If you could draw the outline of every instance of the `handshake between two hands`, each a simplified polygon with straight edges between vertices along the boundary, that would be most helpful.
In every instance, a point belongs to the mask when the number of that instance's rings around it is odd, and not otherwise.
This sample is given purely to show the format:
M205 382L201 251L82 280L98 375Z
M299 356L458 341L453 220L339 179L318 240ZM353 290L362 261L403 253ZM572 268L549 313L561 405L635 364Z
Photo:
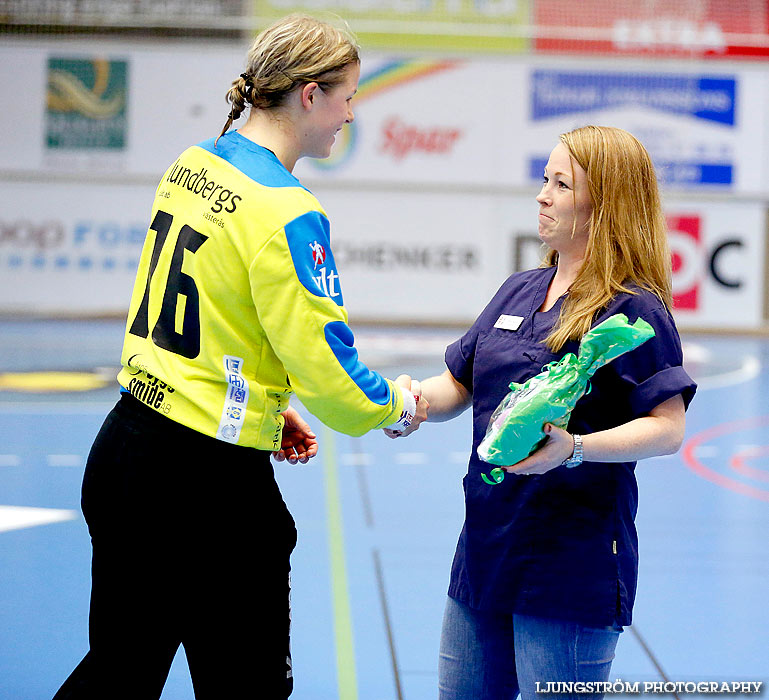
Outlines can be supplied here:
M405 374L397 377L395 383L400 386L411 392L416 400L416 411L413 419L410 425L403 431L398 430L384 429L384 433L390 438L406 437L418 429L422 422L428 419L429 403L426 398L422 396L420 383L416 380L412 380L410 376Z
M283 414L285 422L282 434L281 449L272 453L275 459L280 462L286 460L293 464L298 462L306 463L318 453L318 444L316 436L307 423L293 407L288 407ZM401 375L395 380L396 384L412 392L416 400L416 411L413 419L408 428L402 431L384 430L385 434L390 438L405 437L417 430L420 424L426 420L429 404L426 399L422 396L419 382L406 375Z

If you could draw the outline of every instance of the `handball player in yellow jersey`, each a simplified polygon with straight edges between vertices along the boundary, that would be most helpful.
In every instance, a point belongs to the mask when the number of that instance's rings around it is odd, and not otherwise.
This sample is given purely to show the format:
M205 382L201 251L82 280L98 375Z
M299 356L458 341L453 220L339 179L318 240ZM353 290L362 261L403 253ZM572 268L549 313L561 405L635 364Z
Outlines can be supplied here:
M83 481L82 506L94 547L88 653L57 693L56 699L146 700L159 698L178 646L184 646L197 700L286 699L293 685L290 649L289 559L297 532L274 478L270 457L306 462L318 452L315 434L288 402L292 392L327 426L354 436L382 427L408 435L425 419L428 406L406 375L392 383L358 361L330 243L329 222L319 202L291 173L299 157L328 157L337 132L353 118L351 103L360 75L359 51L354 39L344 30L303 15L291 15L261 32L248 53L245 70L226 94L232 109L221 135L187 149L170 166L158 186L128 314L120 375L121 399L105 421L91 449ZM240 130L228 130L248 106L248 121Z

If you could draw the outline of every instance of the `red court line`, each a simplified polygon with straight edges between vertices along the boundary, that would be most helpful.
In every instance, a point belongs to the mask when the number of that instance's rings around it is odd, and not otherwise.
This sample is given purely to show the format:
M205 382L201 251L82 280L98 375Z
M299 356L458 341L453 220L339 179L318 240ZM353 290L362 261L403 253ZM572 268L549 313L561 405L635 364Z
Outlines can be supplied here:
M769 473L765 470L753 467L747 464L747 460L769 456L769 445L753 449L745 450L734 455L730 461L730 465L732 469L756 481L769 482Z
M683 449L682 456L684 463L699 476L706 479L719 486L758 500L769 502L769 491L760 489L736 480L712 470L701 462L695 455L697 448L713 439L739 431L769 425L769 416L757 416L749 419L717 425L707 429L695 435L686 442Z

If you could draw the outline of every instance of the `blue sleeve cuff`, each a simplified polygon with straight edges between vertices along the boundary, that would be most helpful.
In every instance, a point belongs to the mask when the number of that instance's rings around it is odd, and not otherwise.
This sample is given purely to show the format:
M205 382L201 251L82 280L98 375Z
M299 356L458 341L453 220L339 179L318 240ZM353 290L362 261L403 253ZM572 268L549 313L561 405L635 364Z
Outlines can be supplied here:
M630 402L633 415L646 415L655 407L670 398L679 394L683 397L684 403L687 408L696 391L696 384L688 375L682 366L673 366L661 370L636 386L630 394Z
M324 328L324 332L326 340L335 357L348 375L369 400L379 405L385 406L392 401L390 386L388 382L378 373L368 369L358 358L358 353L354 345L354 336L348 325L342 321L328 322Z
M445 361L446 365L453 377L467 389L471 394L473 390L473 355L467 360L462 351L462 338L448 346L445 352Z

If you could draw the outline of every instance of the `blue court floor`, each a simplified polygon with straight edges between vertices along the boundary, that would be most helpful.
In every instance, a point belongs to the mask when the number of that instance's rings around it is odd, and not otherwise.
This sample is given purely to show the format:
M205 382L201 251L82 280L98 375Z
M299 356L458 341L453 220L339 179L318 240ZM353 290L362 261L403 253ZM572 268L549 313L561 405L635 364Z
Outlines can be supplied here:
M299 542L293 557L293 648L296 700L425 700L437 697L437 650L450 563L463 516L461 483L470 442L470 413L448 423L427 425L408 439L391 441L378 433L355 439L331 432L307 415L321 440L321 452L309 465L276 465L276 475L299 528ZM701 385L688 415L686 444L678 455L639 463L640 578L634 625L622 634L611 678L631 682L769 681L769 340L760 338L684 336L687 369ZM90 544L79 506L80 479L90 443L117 395L114 383L123 329L118 322L1 320L0 325L0 700L47 700L87 650ZM391 377L405 371L420 379L442 371L442 350L458 332L354 328L363 360ZM184 654L179 652L163 695L164 700L193 700ZM45 376L39 386L30 372L69 372ZM82 387L69 386L73 374ZM680 698L706 695L678 693Z

